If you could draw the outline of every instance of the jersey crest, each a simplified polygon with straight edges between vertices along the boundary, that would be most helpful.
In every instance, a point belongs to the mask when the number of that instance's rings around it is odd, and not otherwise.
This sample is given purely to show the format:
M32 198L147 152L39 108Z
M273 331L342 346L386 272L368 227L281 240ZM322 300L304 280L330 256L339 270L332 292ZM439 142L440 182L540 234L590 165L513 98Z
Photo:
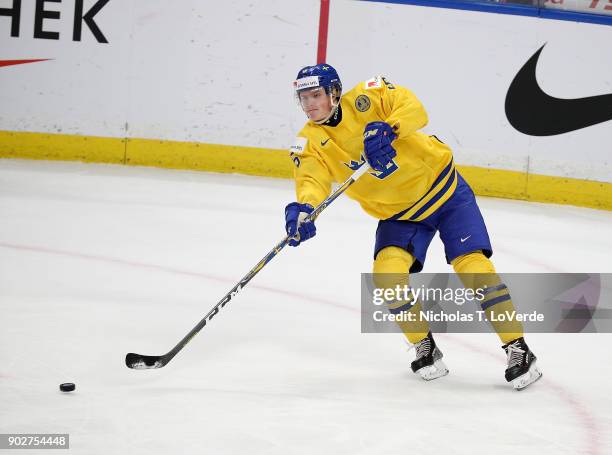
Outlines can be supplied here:
M355 171L361 167L365 163L365 159L363 155L361 155L359 161L351 160L350 163L342 163L350 169L354 171Z
M381 180L387 177L399 169L399 166L398 166L393 159L387 166L385 170L381 171L377 171L372 169L369 174ZM367 165L366 160L362 154L359 161L352 160L348 163L342 163L346 166L353 171L355 171L363 165Z
M387 177L399 169L399 167L394 160L391 160L391 161L383 171L378 171L372 170L374 171L369 174L381 180Z

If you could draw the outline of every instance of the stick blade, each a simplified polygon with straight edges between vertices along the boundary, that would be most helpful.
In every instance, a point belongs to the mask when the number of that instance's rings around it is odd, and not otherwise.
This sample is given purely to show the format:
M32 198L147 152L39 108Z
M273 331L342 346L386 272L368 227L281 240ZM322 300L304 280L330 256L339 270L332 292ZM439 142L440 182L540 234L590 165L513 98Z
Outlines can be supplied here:
M162 356L148 356L132 353L127 353L125 360L126 365L128 368L140 370L145 369L156 369L161 368L166 365L164 364Z

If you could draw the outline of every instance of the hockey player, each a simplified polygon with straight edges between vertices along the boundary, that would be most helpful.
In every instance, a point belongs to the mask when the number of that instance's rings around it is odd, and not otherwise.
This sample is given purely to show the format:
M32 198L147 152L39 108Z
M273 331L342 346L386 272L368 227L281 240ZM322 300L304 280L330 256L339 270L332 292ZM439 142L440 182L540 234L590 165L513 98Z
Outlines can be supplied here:
M306 216L330 194L332 182L343 182L366 160L371 169L347 190L346 194L357 201L366 212L379 220L375 241L373 271L376 277L404 277L422 270L428 246L437 230L444 245L447 261L461 277L465 286L473 288L486 286L488 291L481 305L487 316L514 310L508 289L499 279L490 258L492 249L484 222L471 189L456 169L450 148L435 137L419 132L429 121L421 103L412 92L379 76L363 82L344 94L338 72L327 63L301 68L294 83L295 95L309 120L298 135L289 153L295 165L294 172L297 200L287 205L285 211L287 233L293 237L289 244L294 247L316 235L315 222L303 222ZM507 355L506 380L520 390L542 377L536 365L536 358L523 339L523 329L521 323L507 324L493 323ZM448 371L426 321L399 324L409 342L416 346L416 358L411 365L413 371L428 381L446 375ZM399 301L388 306L391 312L420 311L420 302ZM386 281L385 286L392 287L397 283Z

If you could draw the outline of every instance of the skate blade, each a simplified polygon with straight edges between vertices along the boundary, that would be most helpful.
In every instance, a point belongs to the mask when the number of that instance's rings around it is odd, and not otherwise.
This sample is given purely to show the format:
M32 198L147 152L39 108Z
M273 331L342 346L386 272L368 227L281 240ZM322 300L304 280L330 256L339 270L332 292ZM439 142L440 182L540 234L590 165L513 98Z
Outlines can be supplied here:
M433 365L423 367L416 372L425 380L428 381L433 380L446 375L450 372L442 360L436 360Z
M513 380L512 382L514 389L518 390L522 390L542 377L542 373L537 366L535 360L530 367L529 371L523 375Z

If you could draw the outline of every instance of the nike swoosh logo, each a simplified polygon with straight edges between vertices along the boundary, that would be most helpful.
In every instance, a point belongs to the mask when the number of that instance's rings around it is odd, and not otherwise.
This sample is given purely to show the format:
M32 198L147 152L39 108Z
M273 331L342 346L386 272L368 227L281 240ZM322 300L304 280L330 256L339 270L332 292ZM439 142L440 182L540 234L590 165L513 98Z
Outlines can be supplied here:
M0 67L4 67L9 66L24 64L38 62L52 60L50 59L29 59L27 60L0 60Z
M329 138L324 141L321 141L321 146L325 146L325 144L331 139Z
M511 84L506 95L505 108L507 119L515 129L525 134L535 136L549 136L562 134L612 120L612 94L608 94L582 98L566 99L552 97L543 91L538 84L536 76L537 63L545 44L526 62L517 74Z
M462 238L461 237L460 242L463 243L468 240L471 236L470 234L469 236L467 236L466 238Z

